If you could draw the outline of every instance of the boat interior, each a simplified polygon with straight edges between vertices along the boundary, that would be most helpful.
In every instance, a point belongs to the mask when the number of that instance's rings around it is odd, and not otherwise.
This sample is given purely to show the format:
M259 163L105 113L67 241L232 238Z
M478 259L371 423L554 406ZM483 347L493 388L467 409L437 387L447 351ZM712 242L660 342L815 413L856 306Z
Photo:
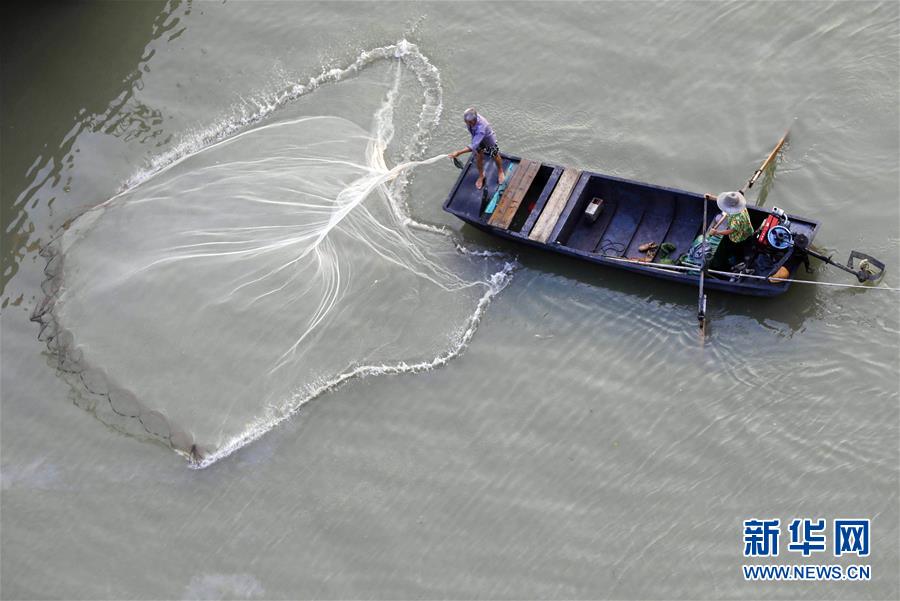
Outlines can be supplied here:
M688 251L701 230L704 200L701 195L509 156L502 156L506 176L504 185L498 187L496 166L492 160L485 161L486 186L484 191L476 189L477 168L471 159L465 166L463 174L445 205L446 209L466 220L501 230L507 235L542 244L559 245L587 255L637 260L650 264L658 262L666 257L677 258ZM792 220L791 229L793 233L803 232L812 240L816 224ZM748 207L754 229L761 225L770 211ZM661 247L668 242L668 253L646 253L646 246L649 242ZM711 224L720 214L714 201L708 201L708 219Z

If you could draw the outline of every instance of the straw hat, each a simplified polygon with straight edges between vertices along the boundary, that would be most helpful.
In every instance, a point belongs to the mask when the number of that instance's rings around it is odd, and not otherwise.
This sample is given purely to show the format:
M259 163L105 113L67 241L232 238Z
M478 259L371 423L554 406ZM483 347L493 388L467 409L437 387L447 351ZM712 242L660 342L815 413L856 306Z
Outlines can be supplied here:
M720 210L728 214L737 214L743 211L746 207L746 200L742 193L737 191L733 191L729 192L722 192L717 198L717 204Z

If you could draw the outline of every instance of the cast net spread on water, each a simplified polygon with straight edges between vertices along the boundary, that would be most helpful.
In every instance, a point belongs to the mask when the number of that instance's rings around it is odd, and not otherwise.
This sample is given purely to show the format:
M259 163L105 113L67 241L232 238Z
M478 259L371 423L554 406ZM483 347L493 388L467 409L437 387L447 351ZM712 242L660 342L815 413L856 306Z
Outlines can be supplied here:
M47 247L46 298L34 313L57 367L74 384L80 404L123 432L160 441L187 456L195 467L206 466L261 436L317 395L357 376L423 371L445 363L466 347L489 300L504 287L514 266L498 255L464 252L443 229L420 224L410 217L406 199L409 169L446 159L443 155L415 161L440 114L440 83L436 71L412 44L403 43L367 52L345 70L332 70L268 104L266 110L248 119L239 133L231 125L179 149L125 191L77 218ZM397 59L370 131L339 115L278 119L275 110L329 81L337 82L379 59ZM395 142L394 111L403 90L402 65L409 67L425 90L421 113L405 145ZM389 169L385 149L391 146L399 162Z

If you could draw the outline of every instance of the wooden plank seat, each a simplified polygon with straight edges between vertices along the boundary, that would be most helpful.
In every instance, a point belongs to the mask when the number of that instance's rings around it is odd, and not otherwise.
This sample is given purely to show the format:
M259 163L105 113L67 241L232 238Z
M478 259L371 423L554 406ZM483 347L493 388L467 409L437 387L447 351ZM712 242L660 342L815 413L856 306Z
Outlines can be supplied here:
M581 171L573 168L566 168L559 180L534 227L532 228L529 238L542 243L546 243L556 224L573 190L581 175Z
M518 166L507 185L506 189L488 223L495 227L507 229L514 218L541 165L541 162L523 159Z

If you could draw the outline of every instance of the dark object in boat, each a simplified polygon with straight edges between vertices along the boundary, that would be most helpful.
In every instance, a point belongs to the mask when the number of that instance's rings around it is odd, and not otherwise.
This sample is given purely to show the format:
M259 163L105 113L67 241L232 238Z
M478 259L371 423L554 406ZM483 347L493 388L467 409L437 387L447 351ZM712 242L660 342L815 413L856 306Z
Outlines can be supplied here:
M515 169L492 215L483 213L482 191L475 188L477 169L471 159L464 166L442 208L468 223L491 234L595 263L694 286L699 284L699 270L676 269L655 257L650 261L638 248L650 240L673 249L668 255L677 257L687 252L698 235L702 233L704 204L714 221L719 213L715 200L706 201L704 195L545 163L526 162L532 169ZM791 282L769 282L766 278L785 266L793 274L806 258L804 250L791 246L784 249L760 247L755 250L772 259L769 273L757 273L757 278L708 274L705 284L707 288L746 295L773 296L785 293ZM819 222L790 214L787 227L795 239L800 235L808 245L816 237ZM490 197L497 188L496 166L489 161L485 166L485 189ZM747 207L755 230L774 212L755 207ZM502 154L504 170L523 161L518 157ZM598 211L588 216L586 210L593 199L603 199Z

